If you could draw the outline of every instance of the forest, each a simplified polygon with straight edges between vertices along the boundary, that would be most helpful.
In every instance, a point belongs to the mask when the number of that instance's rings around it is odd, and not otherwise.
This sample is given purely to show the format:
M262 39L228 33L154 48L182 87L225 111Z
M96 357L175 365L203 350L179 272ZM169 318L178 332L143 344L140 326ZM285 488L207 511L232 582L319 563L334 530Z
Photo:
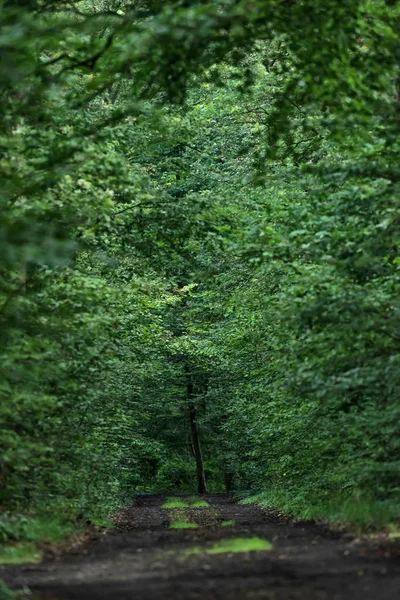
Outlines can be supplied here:
M0 543L59 537L86 523L107 524L113 512L139 494L235 491L241 498L273 507L296 518L343 522L362 527L386 527L400 516L400 235L400 3L388 0L0 0L0 424Z

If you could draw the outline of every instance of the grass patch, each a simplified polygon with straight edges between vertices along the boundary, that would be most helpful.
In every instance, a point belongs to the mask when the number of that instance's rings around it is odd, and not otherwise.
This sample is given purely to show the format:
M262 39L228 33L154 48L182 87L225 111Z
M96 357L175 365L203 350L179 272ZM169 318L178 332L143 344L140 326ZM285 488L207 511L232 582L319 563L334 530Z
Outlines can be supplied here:
M268 551L272 549L273 545L268 540L257 537L253 537L249 538L228 538L215 543L212 547L197 547L189 549L184 552L186 556L202 554L210 555L228 553L241 553L255 551Z
M190 507L193 508L199 508L208 507L210 506L208 502L203 499L199 498L192 498L194 499L190 499Z
M163 505L162 504L161 508L166 509L174 509L187 508L190 506L183 499L179 498L167 498Z
M349 525L359 532L375 529L392 528L400 516L400 504L390 500L377 500L357 492L350 495L338 494L328 499L322 499L311 492L307 494L297 494L290 490L276 488L261 493L241 501L241 505L254 503L276 509L297 519L314 519Z
M388 534L388 536L387 536L389 540L396 540L400 538L400 532L398 529L394 529L394 527L391 527L391 529Z
M170 530L171 529L189 529L198 528L198 524L187 521L172 521L169 525Z
M272 549L273 545L267 540L257 537L250 538L234 538L223 540L215 544L210 548L206 550L207 554L234 553L256 551L267 551Z
M0 541L4 543L8 541L17 541L22 542L35 541L47 543L58 543L66 539L73 533L83 529L78 524L66 519L60 519L44 514L36 516L14 515L7 515L0 524Z
M75 531L77 531L77 526L70 522L63 522L55 519L51 519L44 517L36 518L28 522L26 529L26 533L27 539L34 541L39 541L47 543L58 543L66 539Z
M34 542L23 542L12 545L4 545L0 546L0 565L14 565L26 563L36 563L40 561L42 556L41 550L40 552Z
M181 498L177 497L173 497L167 498L161 508L169 509L192 508L198 508L209 507L209 503L203 499L194 496L186 499Z
M236 521L234 520L226 520L221 522L221 526L226 527L230 526L234 526L236 523Z
M186 511L181 509L182 510L176 509L170 516L172 520L169 524L169 529L190 529L197 528L198 524L190 521L190 518Z
M0 565L15 565L27 563L36 563L40 561L42 557L42 551L39 544L59 545L67 541L72 534L84 531L84 526L73 522L63 518L57 518L45 514L41 514L36 516L26 515L8 515L8 513L0 524Z

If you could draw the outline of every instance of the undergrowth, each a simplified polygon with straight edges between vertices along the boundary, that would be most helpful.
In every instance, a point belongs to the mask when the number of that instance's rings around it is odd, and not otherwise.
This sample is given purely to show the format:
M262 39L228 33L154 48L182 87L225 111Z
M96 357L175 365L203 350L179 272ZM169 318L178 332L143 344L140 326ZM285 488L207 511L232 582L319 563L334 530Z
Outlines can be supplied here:
M254 503L276 509L296 519L314 520L321 520L338 524L344 524L353 528L359 532L375 529L391 528L400 518L400 500L397 504L390 500L379 500L354 492L350 495L340 493L327 499L323 499L311 493L305 494L296 493L278 488L274 488L245 498L240 503L247 504Z
M52 544L61 542L69 537L72 533L82 530L83 526L80 522L48 515L33 516L4 514L3 520L0 524L0 543L11 542L39 542Z
M84 521L76 518L56 517L48 514L36 515L19 515L4 513L0 525L0 565L20 564L39 561L42 555L42 545L57 545L65 543L70 539L72 535L82 533L90 523L101 527L112 526L110 518L96 518L90 521Z
M17 542L19 543L4 545L0 546L0 565L13 565L27 563L34 563L39 562L42 556L42 553L34 542Z
M0 580L0 600L16 600L22 598L24 594L23 592L18 592L11 590L5 585L3 581Z

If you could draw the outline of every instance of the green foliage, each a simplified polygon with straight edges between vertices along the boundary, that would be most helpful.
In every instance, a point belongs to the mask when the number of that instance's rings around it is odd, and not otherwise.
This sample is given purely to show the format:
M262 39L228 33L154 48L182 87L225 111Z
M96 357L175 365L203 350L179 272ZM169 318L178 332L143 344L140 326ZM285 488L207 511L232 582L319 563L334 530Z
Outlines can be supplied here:
M203 499L197 497L185 498L186 499L180 498L171 497L166 499L161 508L167 509L172 508L198 508L209 507L209 503Z
M193 461L189 462L182 459L171 460L161 465L157 475L154 488L163 492L174 491L178 490L184 492L189 492L193 490L195 486L195 466Z
M54 515L50 512L49 514L45 514L35 517L10 515L4 514L3 521L0 526L0 540L4 542L5 540L26 541L39 541L47 543L57 543L65 539L77 528L77 524L73 524L64 517Z
M161 508L165 509L174 508L186 508L190 505L184 500L179 498L175 498L171 497L172 498L167 498L165 502L162 504Z
M17 592L10 590L0 579L0 600L15 600L22 597L22 593L21 592Z
M297 519L313 519L329 521L352 526L360 531L375 529L390 529L398 519L399 511L399 505L390 500L378 500L372 497L363 496L357 491L353 495L333 493L331 500L322 501L319 493L313 494L311 490L306 490L307 494L295 493L283 488L275 488L268 491L249 497L241 502L245 504L255 503L265 506L274 507Z
M194 497L195 498L190 499L190 507L193 508L202 508L209 507L209 503L203 499Z
M210 491L222 491L224 484L253 493L267 490L269 502L297 514L313 514L368 525L398 518L400 453L399 436L399 239L398 115L399 9L396 3L367 0L279 2L218 1L208 2L100 2L50 3L2 1L0 92L0 504L6 516L0 530L2 538L25 540L59 534L41 526L42 515L61 515L70 528L83 521L105 522L114 509L140 491L195 492L194 449L188 414L189 381Z
M26 563L36 563L40 561L42 554L33 542L25 542L13 545L0 546L0 565L12 565Z

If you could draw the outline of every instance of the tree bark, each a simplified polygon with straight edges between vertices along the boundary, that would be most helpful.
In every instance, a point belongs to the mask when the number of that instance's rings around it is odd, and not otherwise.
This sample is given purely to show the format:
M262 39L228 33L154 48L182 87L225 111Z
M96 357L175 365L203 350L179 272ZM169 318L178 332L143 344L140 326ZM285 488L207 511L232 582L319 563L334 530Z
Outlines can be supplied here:
M187 388L187 396L189 411L189 416L193 448L196 462L197 474L197 481L198 493L201 494L207 493L207 489L201 447L198 427L196 418L197 414L194 396L193 384L190 375L188 375Z

